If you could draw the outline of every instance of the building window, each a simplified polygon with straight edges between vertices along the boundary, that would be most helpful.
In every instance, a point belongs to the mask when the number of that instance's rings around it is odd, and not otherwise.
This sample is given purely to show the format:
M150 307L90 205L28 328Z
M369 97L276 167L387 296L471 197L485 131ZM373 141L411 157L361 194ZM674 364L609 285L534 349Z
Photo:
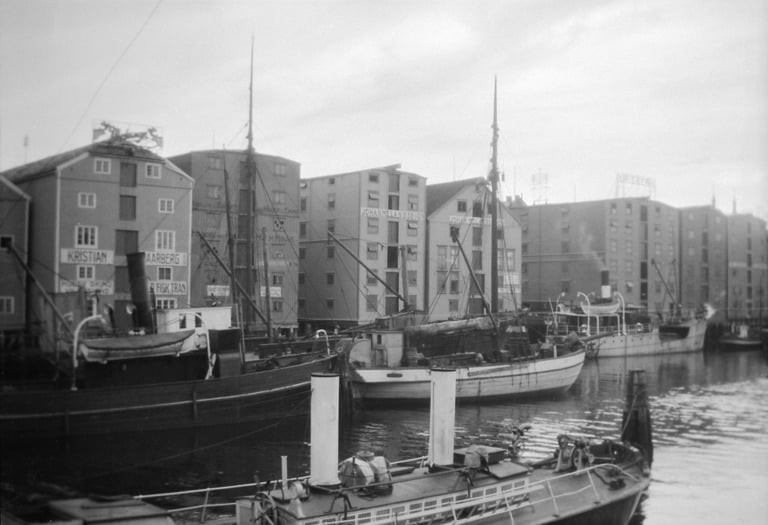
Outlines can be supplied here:
M287 173L287 168L285 164L285 163L280 162L276 162L274 165L274 176L285 177Z
M136 197L134 196L120 195L119 202L119 220L136 220Z
M301 197L300 200L300 211L306 211L307 207L307 198L305 197Z
M457 212L461 213L465 213L467 210L467 201L465 200L457 200Z
M400 173L389 173L389 192L399 192L400 188Z
M448 268L447 259L447 246L443 245L437 245L437 270L444 270Z
M6 315L15 314L14 296L0 296L0 315Z
M522 243L521 244L521 253L522 255L526 255L528 252L528 243L526 242Z
M298 301L298 307L299 311L304 312L304 311L306 307L306 299L302 298L299 298Z
M329 185L335 185L335 179L334 177L330 177L328 180Z
M377 310L378 296L374 294L367 294L366 297L366 312L376 312Z
M409 287L416 287L417 285L417 271L413 270L409 270L407 273L407 283Z
M102 158L94 158L94 174L103 174L107 175L111 173L111 160Z
M283 312L283 301L280 299L272 299L272 312L279 313Z
M75 234L75 247L82 248L96 248L98 245L98 230L96 226L86 225L77 225Z
M628 240L628 241L625 242L625 254L628 255L632 255L633 251L633 246L632 242Z
M377 173L369 173L368 176L368 182L371 183L378 183L379 181L379 174Z
M80 192L82 193L78 193L78 208L96 208L96 193L84 193Z
M282 286L284 281L284 275L281 273L277 272L272 274L272 285L275 286Z
M300 247L299 250L299 259L305 259L306 250L304 247Z
M567 274L569 271L569 263L567 262L562 262L561 265L561 273Z
M418 196L416 195L409 194L408 197L408 210L415 211L419 210L418 209Z
M305 238L306 236L307 227L307 223L303 221L299 223L299 237L301 238Z
M625 209L626 214L632 214L632 203L627 201Z
M77 265L76 270L77 280L91 280L95 278L95 265Z
M407 224L407 236L416 237L418 236L418 223L414 221L408 221Z
M330 246L332 247L327 247L327 258L329 259L333 259L335 254L335 252L334 247Z
M473 270L477 271L478 270L482 270L482 250L473 250L472 255L472 266Z
M298 284L301 285L305 284L305 273L301 272L299 273L298 274Z
M115 230L115 255L125 255L129 253L133 253L138 251L138 231L132 230Z
M175 251L175 231L158 230L156 233L156 240L155 247L157 251Z
M379 234L379 219L376 217L367 217L367 234Z
M221 197L221 186L219 185L207 185L207 194L208 198L213 199L220 199Z
M521 272L525 274L526 273L528 272L528 267L527 263L522 263L521 266Z
M417 247L416 245L407 245L406 248L406 256L408 261L417 261L418 254Z
M158 280L163 281L172 281L172 267L167 267L160 266L158 269Z
M472 245L475 246L482 246L482 237L483 229L482 227L474 226L473 229Z
M9 248L14 245L14 235L0 235L0 251L9 251Z
M399 210L399 196L397 195L389 195L388 198L388 209L391 210Z
M331 209L335 209L335 204L336 200L335 197L335 193L329 193L328 196L328 208Z
M174 203L173 199L159 199L158 203L159 205L159 212L161 213L170 214L174 214Z
M617 246L618 244L616 239L610 239L609 242L609 248L610 252L614 253L617 252Z
M459 307L458 309L459 301L456 299L449 299L448 304L449 313L454 314L452 315L457 315L458 313Z
M137 187L137 168L136 164L128 163L120 163L120 174L119 185L123 187Z
M473 202L472 216L478 218L482 218L484 214L483 213L483 203L477 200Z
M157 179L161 179L161 164L153 163L146 164L145 176L148 178Z
M633 272L633 261L629 260L625 261L625 272L627 275L631 275Z
M379 252L378 247L378 243L372 242L367 243L367 257L366 255L367 260L378 260L378 254Z
M368 207L373 208L378 208L379 206L379 195L378 191L368 191Z
M568 280L561 280L561 292L564 293L570 293L570 281Z
M272 194L273 204L276 205L285 205L287 200L287 195L285 191L279 190L274 190Z
M458 272L451 272L449 278L449 294L460 294L459 277Z
M161 310L175 309L177 303L176 298L172 298L158 297L156 300L156 309Z
M223 169L223 158L216 156L208 156L207 159L208 165L208 169L218 170L219 169Z
M333 219L329 219L327 222L327 232L330 233L335 233L335 220Z
M418 179L414 178L409 178L408 185L411 187L418 187Z
M332 311L334 308L334 300L332 299L326 299L326 309L330 311Z
M367 286L377 286L379 282L377 278L378 274L378 270L372 270L372 273L367 273L367 277L366 282Z
M611 202L613 203L610 203L610 211L611 215L615 215L617 212L617 205L615 202Z

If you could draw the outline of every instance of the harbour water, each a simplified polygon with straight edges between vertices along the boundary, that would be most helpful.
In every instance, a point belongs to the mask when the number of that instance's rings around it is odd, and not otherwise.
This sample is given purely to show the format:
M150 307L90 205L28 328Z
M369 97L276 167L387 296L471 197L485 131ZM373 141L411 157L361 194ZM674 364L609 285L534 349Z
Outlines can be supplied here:
M655 451L651 487L632 523L649 525L674 524L768 523L768 362L763 351L727 353L714 352L640 358L589 360L573 388L564 395L457 408L456 446L473 443L508 444L510 429L515 425L530 425L522 452L522 459L540 459L552 455L558 434L594 437L619 437L628 369L645 369L653 421ZM294 420L270 427L236 426L198 431L181 431L29 442L2 447L2 488L14 487L28 495L30 490L59 494L93 493L106 494L143 494L236 483L277 478L280 471L280 455L288 455L289 475L303 474L309 469L308 425ZM361 450L382 451L390 460L426 454L428 431L428 408L360 410L342 433L341 459Z

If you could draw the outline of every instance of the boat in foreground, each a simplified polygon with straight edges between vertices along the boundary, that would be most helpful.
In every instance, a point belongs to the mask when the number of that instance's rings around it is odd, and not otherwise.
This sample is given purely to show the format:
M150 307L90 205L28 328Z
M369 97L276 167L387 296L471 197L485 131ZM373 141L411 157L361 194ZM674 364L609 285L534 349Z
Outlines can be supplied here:
M430 524L451 523L531 525L588 523L599 525L627 525L649 484L652 458L651 426L643 370L632 371L628 383L621 439L584 439L558 435L558 447L550 458L528 463L519 462L504 449L476 444L455 451L453 443L456 400L456 371L436 368L432 373L428 456L389 464L385 457L364 451L338 463L339 424L339 377L334 374L316 374L312 376L310 473L307 477L288 479L287 457L282 458L282 478L268 483L252 483L218 488L222 495L218 497L213 489L141 496L104 503L89 498L51 502L48 508L57 510L58 519L82 519L83 514L106 524L120 523L128 509L133 506L133 519L144 519L146 523L189 523L297 525L389 525L395 523ZM185 506L158 513L161 500L167 503L171 497ZM118 507L122 507L123 516L114 516ZM226 496L237 490L241 495Z
M518 334L507 333L508 346L497 351L447 354L428 358L414 349L405 346L406 333L399 330L382 330L365 333L355 338L340 341L340 354L346 354L349 368L348 380L354 398L369 403L429 402L431 367L449 367L457 370L456 398L462 403L502 397L520 396L567 391L576 380L583 366L585 354L576 341L569 345L532 346L523 327L509 326L507 332L519 330Z

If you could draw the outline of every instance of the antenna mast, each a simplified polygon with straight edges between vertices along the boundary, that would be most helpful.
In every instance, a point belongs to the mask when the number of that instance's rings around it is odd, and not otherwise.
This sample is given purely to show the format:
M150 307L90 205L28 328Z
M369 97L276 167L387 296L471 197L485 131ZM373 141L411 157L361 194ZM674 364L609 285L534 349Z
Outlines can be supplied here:
M491 242L491 295L490 310L492 315L498 311L498 243L497 234L498 226L497 222L498 206L498 187L499 175L497 155L498 132L497 117L497 81L495 76L494 82L493 121L492 128L493 132L492 145L491 168L489 176L491 184L492 195Z

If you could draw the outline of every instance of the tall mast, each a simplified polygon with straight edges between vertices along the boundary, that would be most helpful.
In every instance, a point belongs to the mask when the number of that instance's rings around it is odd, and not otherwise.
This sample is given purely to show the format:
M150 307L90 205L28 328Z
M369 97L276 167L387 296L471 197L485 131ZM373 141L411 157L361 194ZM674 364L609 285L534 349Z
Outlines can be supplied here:
M247 235L246 288L249 296L253 297L254 293L253 272L254 248L254 221L253 214L255 194L254 196L253 141L252 123L253 117L253 59L254 39L252 35L251 52L249 94L249 108L247 158L247 187L248 191L247 204ZM253 314L249 311L246 317L246 325L253 320Z
M490 305L491 313L494 314L498 311L498 241L497 237L498 221L498 198L497 196L499 175L497 157L498 129L497 120L497 82L495 76L494 81L493 122L492 127L493 133L492 144L491 167L489 177L491 184L491 191L492 195L491 204L492 215L491 224L491 301Z

